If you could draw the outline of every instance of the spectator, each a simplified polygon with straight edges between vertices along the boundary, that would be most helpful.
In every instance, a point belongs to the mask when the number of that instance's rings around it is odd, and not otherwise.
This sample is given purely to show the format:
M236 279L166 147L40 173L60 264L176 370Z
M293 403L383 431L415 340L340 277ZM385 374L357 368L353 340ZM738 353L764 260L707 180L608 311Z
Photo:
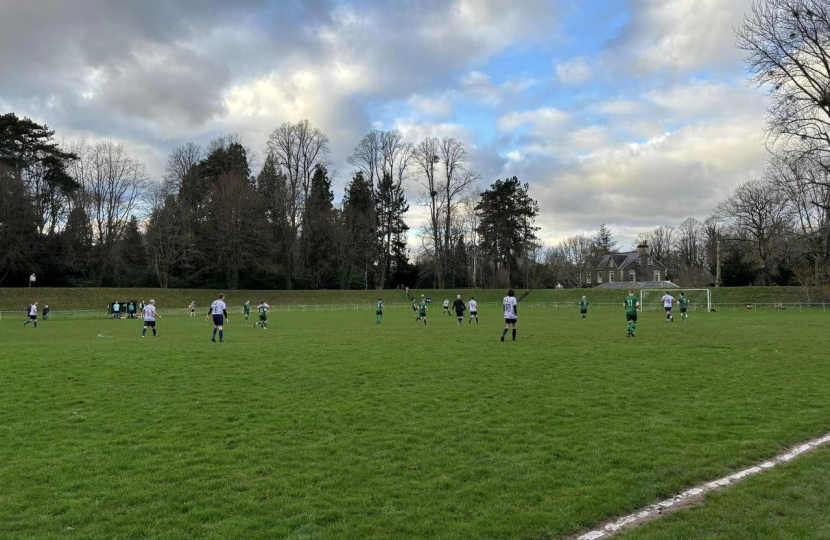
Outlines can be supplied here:
M33 288L35 285L36 279L36 275L34 272L30 275L29 280L29 288Z
M113 306L113 310L114 318L116 319L120 319L120 304L116 301Z
M42 318L43 320L47 320L49 315L50 310L48 305L45 305L42 311Z

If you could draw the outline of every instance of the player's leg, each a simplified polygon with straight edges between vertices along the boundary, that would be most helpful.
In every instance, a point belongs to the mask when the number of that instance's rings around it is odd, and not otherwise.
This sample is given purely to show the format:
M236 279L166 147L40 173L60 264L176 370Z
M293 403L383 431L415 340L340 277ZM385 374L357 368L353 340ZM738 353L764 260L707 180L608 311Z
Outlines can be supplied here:
M516 341L517 331L517 322L514 322L512 325L512 337L513 341Z
M142 330L142 338L144 338L146 337L146 333L148 325L146 320Z
M510 326L509 322L505 321L505 327L501 336L501 341L504 342L506 336L510 328Z

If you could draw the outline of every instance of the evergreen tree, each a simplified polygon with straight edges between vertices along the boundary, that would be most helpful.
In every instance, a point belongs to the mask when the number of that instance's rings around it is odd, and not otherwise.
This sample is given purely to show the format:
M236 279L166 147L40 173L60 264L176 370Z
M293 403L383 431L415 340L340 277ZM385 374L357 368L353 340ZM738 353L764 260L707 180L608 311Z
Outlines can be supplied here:
M311 188L305 208L306 217L304 221L306 229L303 233L303 237L306 247L305 252L307 257L306 266L313 271L315 288L323 288L334 284L336 279L334 253L334 234L335 216L333 203L334 195L332 191L327 169L321 165L316 165L311 182Z
M347 232L345 241L348 246L349 259L341 276L341 288L351 288L353 283L364 289L368 289L373 278L374 270L374 259L378 244L378 238L376 230L377 217L372 185L361 170L355 173L351 181L347 186L343 201L343 223ZM356 273L357 279L353 279Z
M593 241L593 247L596 255L602 255L608 253L613 253L617 252L618 248L617 242L613 240L612 232L604 222L594 236Z
M476 209L479 215L479 224L477 231L480 237L480 246L493 262L493 281L502 286L509 286L512 282L512 270L518 259L526 253L529 247L537 238L535 233L539 228L532 226L539 211L537 202L529 196L529 185L521 184L515 176L505 181L498 180L482 193Z
M376 286L380 289L387 288L392 265L392 251L394 238L398 235L404 234L409 228L405 222L404 217L409 208L404 190L401 184L395 182L390 174L384 174L375 190L375 199L378 225L377 230L380 247L379 267L380 279Z

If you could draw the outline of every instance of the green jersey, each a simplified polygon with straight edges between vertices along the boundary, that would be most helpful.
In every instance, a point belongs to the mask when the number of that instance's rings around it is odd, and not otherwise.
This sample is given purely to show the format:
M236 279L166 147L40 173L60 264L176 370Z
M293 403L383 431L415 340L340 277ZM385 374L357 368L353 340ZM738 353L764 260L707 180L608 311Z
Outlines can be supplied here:
M243 306L243 310L246 315L250 314L250 305L249 303L245 303Z
M583 311L587 311L589 305L589 301L587 299L585 300L581 300L580 303L580 309Z
M637 314L637 308L638 298L633 295L628 295L625 300L625 310L627 314Z
M687 297L683 296L682 295L679 299L679 305L681 309L687 309L688 307L689 301Z
M419 305L419 311L421 316L426 316L427 310L427 305L425 302L421 302Z
M381 301L378 301L376 309L376 313L379 314L381 314L382 313L383 305Z
M259 314L260 317L264 317L267 316L267 311L269 306L266 304L262 304L258 306Z

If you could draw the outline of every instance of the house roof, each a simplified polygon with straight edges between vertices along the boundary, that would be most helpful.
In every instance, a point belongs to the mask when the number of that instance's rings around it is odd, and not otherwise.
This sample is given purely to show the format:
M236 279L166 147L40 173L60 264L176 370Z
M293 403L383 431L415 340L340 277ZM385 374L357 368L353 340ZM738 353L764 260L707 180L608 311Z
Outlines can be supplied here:
M677 289L679 286L670 281L649 281L651 282L643 281L635 282L623 281L618 282L607 282L597 285L596 288L609 289Z
M596 267L596 270L605 270L609 265L610 261L613 261L616 268L623 270L632 264L643 255L651 257L655 264L665 269L667 268L661 262L647 253L641 253L637 251L632 252L622 253L609 253L602 256Z

